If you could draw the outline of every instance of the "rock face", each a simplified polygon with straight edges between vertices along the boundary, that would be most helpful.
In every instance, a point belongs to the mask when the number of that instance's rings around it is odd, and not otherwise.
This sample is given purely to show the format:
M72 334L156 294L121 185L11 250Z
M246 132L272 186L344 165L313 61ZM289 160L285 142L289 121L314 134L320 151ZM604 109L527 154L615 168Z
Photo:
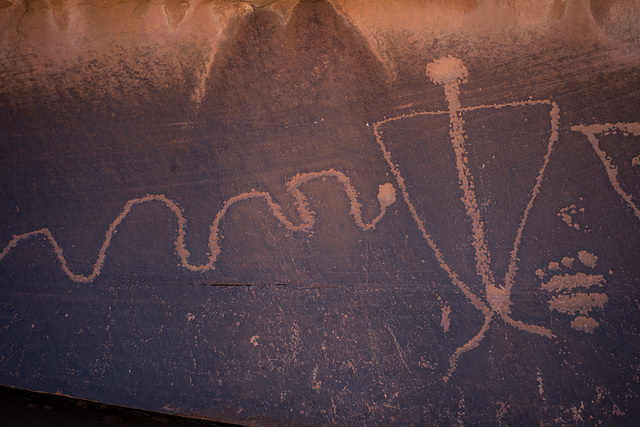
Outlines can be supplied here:
M405 2L325 1L8 1L0 1L0 287L0 384L164 412L253 425L312 424L436 424L627 423L640 417L640 93L640 7L636 1L409 1Z

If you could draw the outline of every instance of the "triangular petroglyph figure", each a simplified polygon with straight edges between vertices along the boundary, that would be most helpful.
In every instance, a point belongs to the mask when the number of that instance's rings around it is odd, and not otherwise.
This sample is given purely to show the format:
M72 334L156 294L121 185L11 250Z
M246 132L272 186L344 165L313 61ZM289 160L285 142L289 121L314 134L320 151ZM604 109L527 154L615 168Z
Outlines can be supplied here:
M494 319L501 319L506 323L521 330L550 338L554 335L545 327L523 323L511 317L511 294L518 268L518 254L524 228L541 187L545 171L558 138L559 106L548 100L536 100L469 107L461 107L459 86L466 81L468 70L460 59L448 56L428 64L426 72L432 82L443 87L448 111L418 112L384 120L375 124L374 129L377 141L401 191L404 200L414 220L441 267L474 307L483 314L484 322L475 336L456 350L450 360L450 367L444 379L448 380L456 367L458 356L480 344ZM505 118L514 112L523 123L511 131L505 128ZM547 137L540 137L540 125L548 127ZM473 121L473 131L466 130L466 120ZM504 241L512 241L513 245L505 250ZM448 124L448 139L442 136ZM474 276L464 272L473 269ZM498 271L504 275L499 281ZM499 132L491 133L492 126Z

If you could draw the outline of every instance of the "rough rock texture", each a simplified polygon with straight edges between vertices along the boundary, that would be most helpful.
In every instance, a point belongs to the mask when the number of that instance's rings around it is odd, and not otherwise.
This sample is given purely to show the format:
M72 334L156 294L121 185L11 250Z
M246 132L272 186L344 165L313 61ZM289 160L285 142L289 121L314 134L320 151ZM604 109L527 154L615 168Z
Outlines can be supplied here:
M633 0L294 1L20 1L0 1L0 384L163 412L254 425L313 424L437 424L630 423L640 417L640 53L640 4Z

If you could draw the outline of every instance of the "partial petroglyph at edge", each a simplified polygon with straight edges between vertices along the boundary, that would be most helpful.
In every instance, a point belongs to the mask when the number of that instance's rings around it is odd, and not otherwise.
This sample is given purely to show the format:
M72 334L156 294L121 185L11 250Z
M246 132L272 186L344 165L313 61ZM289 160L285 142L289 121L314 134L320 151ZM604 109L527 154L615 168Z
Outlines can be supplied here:
M620 133L626 137L636 137L634 142L640 145L640 122L623 123L610 123L586 125L576 125L571 127L572 130L581 133L585 135L603 165L609 180L613 188L632 211L637 218L640 219L640 208L638 205L637 195L635 196L625 187L624 182L620 182L619 177L619 171L620 167L629 165L616 164L614 159L602 146L600 138L605 136ZM631 167L637 167L635 157L628 160Z

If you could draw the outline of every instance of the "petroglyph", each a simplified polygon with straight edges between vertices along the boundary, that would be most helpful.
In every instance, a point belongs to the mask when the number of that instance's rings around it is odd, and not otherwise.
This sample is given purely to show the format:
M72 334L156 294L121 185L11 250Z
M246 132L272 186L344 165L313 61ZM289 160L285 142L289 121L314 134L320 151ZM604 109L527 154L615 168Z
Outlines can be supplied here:
M476 334L463 345L457 348L451 357L449 369L443 379L447 382L456 368L458 359L462 354L475 348L481 343L493 320L499 318L508 324L520 330L550 338L554 336L550 330L541 326L527 324L511 318L511 293L517 272L518 254L524 228L536 198L540 191L542 180L555 144L558 140L559 108L556 103L546 100L535 100L467 107L462 107L459 98L459 86L467 80L468 72L462 61L451 56L447 56L429 64L426 69L427 76L436 84L443 86L445 96L448 106L448 111L416 112L386 119L374 124L374 133L378 144L389 167L395 178L412 217L440 266L448 275L453 284L458 288L475 308L482 313L484 320ZM510 254L507 271L501 284L496 280L493 272L491 255L487 244L485 220L478 204L473 174L470 169L464 125L463 113L483 109L492 109L499 110L511 107L530 106L548 105L550 109L550 132L545 155L527 204L521 217ZM459 187L462 193L461 199L471 226L476 271L484 287L485 293L484 297L473 292L447 262L443 253L428 230L428 219L421 218L412 200L418 199L417 195L410 195L399 165L395 163L391 152L382 138L382 128L385 124L413 117L446 114L449 118L449 137L454 153Z
M562 265L567 268L572 268L574 261L575 263L575 258L569 257L563 257L561 261Z
M540 397L544 400L545 399L544 394L544 387L542 373L540 369L538 367L537 372L538 392Z
M443 330L445 333L449 331L450 327L450 319L451 309L448 305L444 305L442 308L441 327L442 325Z
M603 275L595 274L588 274L581 272L561 274L558 262L554 264L559 268L546 268L553 273L550 278L541 284L541 289L554 294L549 302L549 310L564 314L577 316L571 322L571 327L576 330L587 333L591 333L599 326L599 322L587 315L594 309L602 309L608 301L608 296L603 293L589 292L573 292L576 288L588 289L599 287L603 287L606 282ZM595 268L598 260L597 256L585 250L580 250L578 254L578 264L575 266L575 258L564 257L562 264L565 268L570 269L581 266L591 269ZM547 278L544 269L537 269L536 274L541 280ZM563 262L569 258L571 262Z
M406 363L402 349L399 343L395 334L389 325L385 322L384 324L386 328L389 332L393 340L395 346L397 350L401 361L405 368L408 372L412 372L411 371L407 363Z
M519 252L526 224L542 185L546 170L558 139L560 108L555 102L548 100L530 100L463 107L460 101L460 85L466 82L470 74L461 59L448 56L426 65L426 75L435 85L442 86L447 104L447 110L414 112L385 119L374 124L373 129L377 143L395 179L413 220L441 268L445 271L452 283L482 315L482 322L473 336L454 351L449 360L449 367L443 379L448 381L456 369L459 356L480 346L494 321L501 321L519 330L548 338L555 337L549 328L513 319L511 296L518 272ZM470 165L472 156L465 126L465 114L476 111L502 111L514 108L535 106L549 108L549 136L524 210L518 212L519 217L504 276L498 277L489 244L486 211L479 201L478 181ZM462 207L469 222L475 272L483 288L478 292L455 271L447 255L433 237L433 225L418 213L414 201L420 199L419 195L411 194L399 164L395 163L391 152L383 138L383 127L387 124L416 117L440 115L447 117L449 126L448 134ZM300 223L296 223L285 216L280 205L275 202L269 193L252 190L226 200L210 225L208 261L200 266L189 262L190 254L185 245L186 219L180 207L164 195L149 195L127 201L122 211L109 226L90 275L76 274L69 269L63 250L49 230L45 228L14 236L0 254L0 262L21 242L39 236L49 243L60 264L62 270L72 281L86 283L94 281L101 271L114 234L134 207L149 202L159 202L175 214L178 224L174 246L182 267L193 272L213 271L221 249L220 223L232 206L239 202L258 200L265 203L272 215L289 231L311 232L315 225L315 215L299 186L316 179L334 178L341 184L350 202L350 213L358 227L363 230L373 229L386 213L386 209L396 201L396 190L391 183L380 185L377 197L381 212L368 224L363 221L361 204L349 178L341 172L330 170L299 174L286 181L287 191L294 199ZM571 323L572 328L587 333L593 332L600 324L589 313L604 307L609 298L603 293L573 293L575 289L603 287L606 282L603 275L574 272L562 274L563 269L573 269L578 262L586 268L595 268L599 257L581 250L575 257L567 256L535 271L541 281L541 289L550 293L549 310L565 315L575 316ZM599 136L618 132L630 136L640 136L640 123L618 123L574 126L570 129L585 134L602 162L613 187L640 220L640 212L633 197L623 190L618 180L618 168L600 146ZM205 95L207 80L216 55L212 49L203 66L203 71L191 96L198 105ZM586 211L578 204L571 204L558 211L558 216L567 226L577 230L586 230L575 218ZM449 331L451 308L443 304L440 325L445 333ZM401 363L410 370L394 333L386 324L400 355ZM629 160L632 167L640 165L640 155ZM557 273L548 278L549 272Z
M576 204L572 204L563 208L558 212L557 216L561 218L564 223L569 227L578 230L584 229L577 221L576 223L575 217L580 214L585 214L585 207L577 207ZM584 198L580 198L581 202Z
M549 309L563 313L572 314L580 313L580 314L585 315L594 308L602 308L608 300L607 294L593 293L588 294L584 293L576 293L571 295L560 295L552 297L549 304Z
M590 268L594 268L595 267L598 260L597 256L585 250L581 250L578 254L578 257L581 263Z
M49 242L65 274L74 282L90 283L100 274L112 239L118 228L135 206L150 202L158 202L164 205L174 213L178 221L178 234L174 244L181 266L191 271L198 272L214 270L217 258L221 251L220 243L222 238L220 234L220 225L225 215L233 205L239 202L256 199L265 202L271 213L287 230L311 232L315 224L315 214L309 207L308 200L298 187L315 179L335 178L342 186L350 202L350 212L357 226L364 230L374 229L376 225L386 214L386 209L395 202L395 190L390 183L379 185L378 201L380 205L380 212L369 224L362 220L361 208L356 191L353 187L349 178L341 172L330 169L326 171L297 174L286 183L287 191L294 199L301 223L296 225L283 214L281 206L274 201L269 193L253 190L228 199L218 212L210 228L209 243L209 261L202 265L194 265L189 263L190 254L185 245L186 219L178 205L163 195L150 195L128 201L122 211L107 229L104 241L99 251L97 259L90 275L75 274L70 270L62 249L50 231L45 228L14 236L12 240L5 246L0 254L0 262L21 242L40 235Z
M599 322L594 319L590 317L584 316L578 316L572 320L570 324L572 328L581 332L587 333L591 333L599 326Z
M614 135L620 133L624 136L631 136L640 137L640 122L627 123L579 125L571 126L572 131L580 132L585 135L589 141L593 149L601 160L611 184L615 190L623 200L632 210L636 217L640 220L640 209L637 204L637 199L629 191L619 180L619 168L626 165L619 163L617 165L613 158L603 148L599 136ZM629 160L629 164L632 168L638 165L637 156ZM640 144L640 140L634 139L633 143Z
M548 281L541 285L541 289L551 292L569 291L577 287L583 287L602 286L604 282L604 277L601 275L592 275L579 272L574 274L555 275Z

